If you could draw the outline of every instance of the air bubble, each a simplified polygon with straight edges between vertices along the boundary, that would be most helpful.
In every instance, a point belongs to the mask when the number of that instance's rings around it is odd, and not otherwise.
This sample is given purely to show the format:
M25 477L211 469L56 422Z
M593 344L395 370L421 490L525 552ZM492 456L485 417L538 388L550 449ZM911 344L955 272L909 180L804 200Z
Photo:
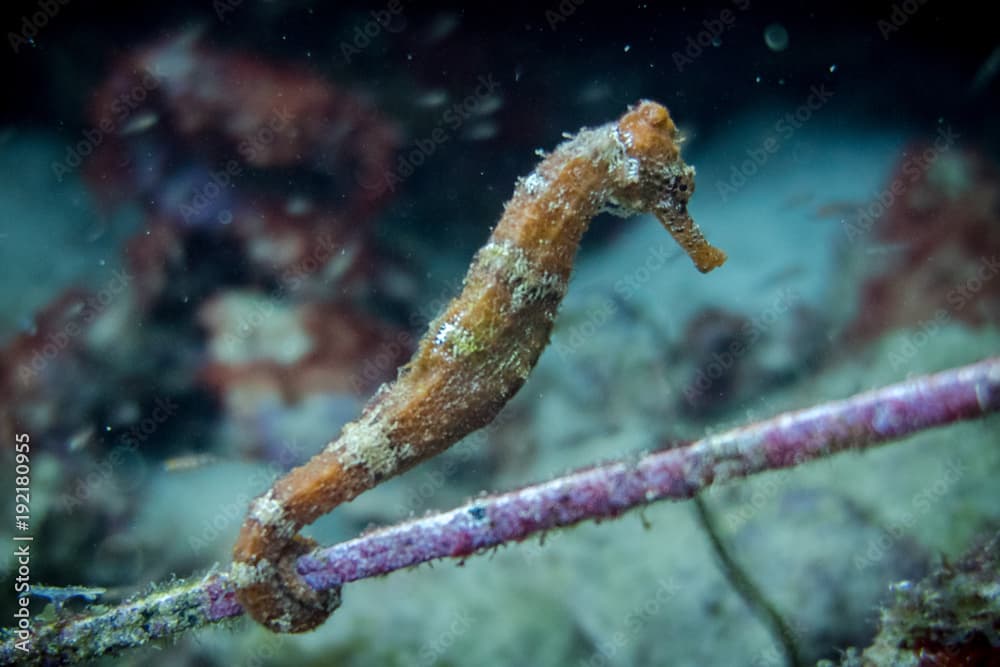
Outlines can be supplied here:
M765 43L771 51L780 52L787 48L789 40L789 36L787 31L784 26L778 23L770 24L765 30L764 35Z

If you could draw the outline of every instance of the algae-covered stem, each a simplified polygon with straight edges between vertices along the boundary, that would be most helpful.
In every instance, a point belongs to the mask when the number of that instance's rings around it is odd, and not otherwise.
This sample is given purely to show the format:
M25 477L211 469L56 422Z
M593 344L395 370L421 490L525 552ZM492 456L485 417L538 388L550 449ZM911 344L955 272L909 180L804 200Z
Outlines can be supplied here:
M360 418L344 428L339 437L306 464L291 471L252 504L234 549L234 571L240 602L256 620L275 632L303 632L318 626L340 604L339 588L317 593L294 571L297 558L315 546L298 531L341 503L449 447L469 433L489 423L524 382L547 343L559 305L565 293L580 239L593 217L606 208L627 214L653 213L704 273L724 263L726 254L708 244L688 214L687 203L694 190L694 170L681 160L677 129L664 106L644 100L615 123L581 131L550 153L530 176L520 180L487 244L476 253L460 293L431 325L412 360L400 370L398 380L381 388L366 406Z
M865 449L931 428L1000 412L1000 356L967 366L909 379L904 382L713 435L684 447L650 453L639 458L607 463L514 491L477 499L454 510L410 521L299 557L296 569L311 588L324 589L444 557L467 558L470 554L506 542L523 540L537 533L581 521L618 515L629 509L659 500L687 498L708 486L735 477L791 466L849 449ZM135 647L242 614L233 580L225 573L210 573L199 581L179 582L106 610L34 626L30 653L24 655L10 636L0 637L0 664L42 665L81 662Z

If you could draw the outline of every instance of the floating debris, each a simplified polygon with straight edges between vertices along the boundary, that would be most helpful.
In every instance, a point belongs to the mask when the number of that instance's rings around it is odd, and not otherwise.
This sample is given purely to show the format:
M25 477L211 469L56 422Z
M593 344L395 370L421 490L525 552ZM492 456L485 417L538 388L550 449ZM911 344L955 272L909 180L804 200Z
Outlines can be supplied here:
M193 453L170 458L164 461L163 468L165 472L176 472L187 471L203 467L217 462L218 458L210 454L200 453Z

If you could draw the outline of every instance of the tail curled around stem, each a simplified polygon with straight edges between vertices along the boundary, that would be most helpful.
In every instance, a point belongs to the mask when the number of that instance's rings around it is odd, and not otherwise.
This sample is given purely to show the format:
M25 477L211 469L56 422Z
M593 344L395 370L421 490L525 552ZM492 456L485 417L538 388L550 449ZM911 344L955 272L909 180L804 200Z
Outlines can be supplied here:
M340 603L340 588L317 593L296 573L296 560L315 545L298 531L341 503L439 453L469 433L491 422L525 381L548 341L559 305L565 293L580 239L593 217L603 209L654 214L703 273L723 264L727 255L708 243L686 210L694 188L694 169L683 162L677 141L678 131L664 106L644 100L614 123L581 131L554 149L529 176L520 180L488 242L475 255L460 293L431 324L412 359L401 369L395 382L382 386L365 407L359 419L345 426L339 436L304 465L290 471L252 503L233 551L233 574L241 604L255 620L274 632L304 632L319 626Z

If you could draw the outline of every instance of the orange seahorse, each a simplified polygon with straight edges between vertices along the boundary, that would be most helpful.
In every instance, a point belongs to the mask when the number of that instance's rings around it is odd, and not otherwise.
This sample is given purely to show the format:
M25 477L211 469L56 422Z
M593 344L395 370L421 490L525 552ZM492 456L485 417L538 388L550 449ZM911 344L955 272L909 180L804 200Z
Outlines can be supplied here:
M241 604L253 618L275 632L303 632L318 626L340 603L340 591L315 592L295 572L295 559L315 546L298 531L339 504L437 454L471 432L491 422L522 385L548 342L559 304L565 293L580 239L592 218L602 210L654 214L703 273L723 264L727 255L707 242L686 210L694 188L694 169L681 160L676 127L664 106L644 100L614 123L583 130L557 147L530 175L519 182L487 244L478 251L465 278L463 290L431 324L412 360L400 370L396 382L382 386L367 404L358 420L345 426L339 436L303 466L293 469L253 502L234 549L233 575Z

